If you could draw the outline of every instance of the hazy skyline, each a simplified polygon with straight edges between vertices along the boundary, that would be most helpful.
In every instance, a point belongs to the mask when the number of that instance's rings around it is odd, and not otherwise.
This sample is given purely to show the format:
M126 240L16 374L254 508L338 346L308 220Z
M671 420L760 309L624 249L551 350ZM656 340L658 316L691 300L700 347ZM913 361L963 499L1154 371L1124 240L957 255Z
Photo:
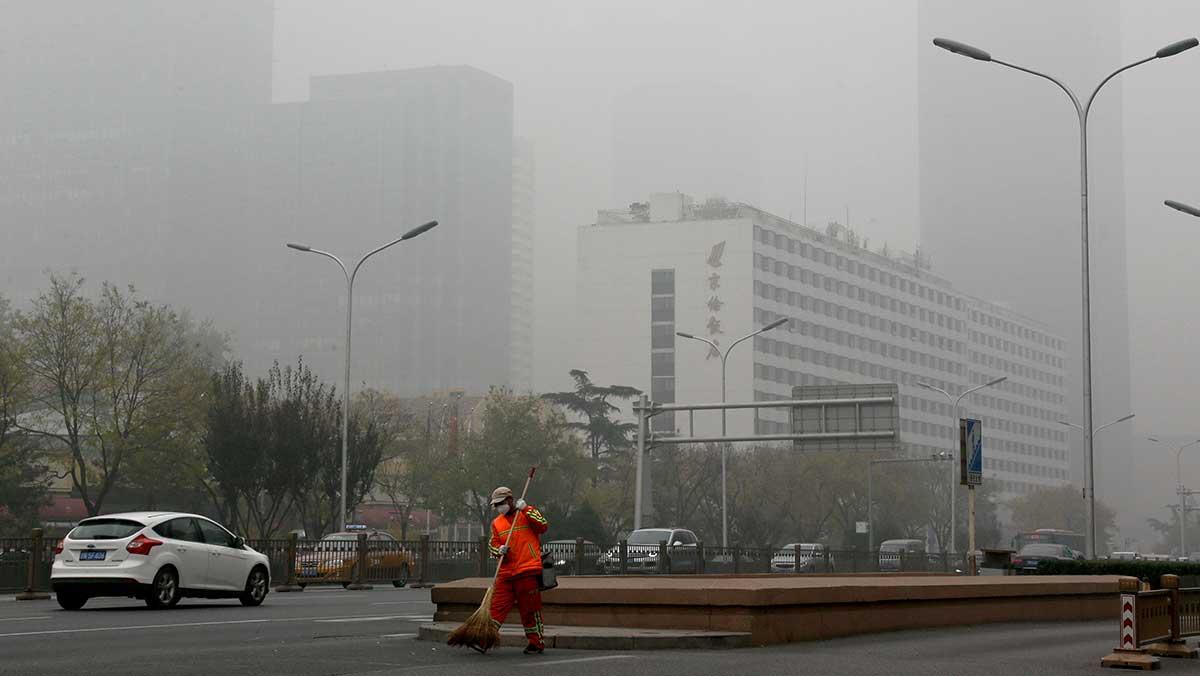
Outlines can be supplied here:
M682 190L701 200L713 193L818 227L847 219L875 247L912 250L920 244L918 61L933 48L918 27L918 0L763 2L748 8L733 3L669 1L651 3L535 0L505 5L463 0L337 4L306 0L276 0L274 8L271 87L275 103L308 101L310 77L444 65L470 65L513 84L514 134L530 140L535 152L535 390L546 391L569 387L568 368L589 368L572 352L577 228L594 222L597 209L626 206L639 192ZM1141 440L1151 434L1166 438L1200 438L1191 414L1200 404L1200 393L1190 386L1200 375L1190 343L1200 324L1190 311L1195 283L1188 255L1200 246L1200 222L1161 206L1165 198L1200 204L1200 95L1187 86L1200 71L1199 50L1122 75L1119 85L1097 104L1097 120L1119 107L1121 139L1107 126L1095 144L1118 146L1122 166L1095 166L1096 175L1123 175L1123 201L1097 194L1092 222L1124 222L1132 409L1131 448L1162 495L1146 495L1144 510L1159 510L1173 482L1173 457ZM1069 103L1047 83L1025 81L1017 74L938 52L970 85L980 133L999 146L1005 137L1040 139L1046 155L1029 158L1030 166L1051 174L1055 203L1077 203L1074 158L1078 146ZM1200 31L1200 4L1178 0L1121 1L1119 55L1080 55L1095 37L1086 24L1050 37L1012 20L1005 38L978 45L1012 61L1061 74L1069 61L1090 62L1096 73L1067 73L1071 85L1089 92L1096 76ZM42 241L20 260L32 269L70 268L69 256L84 256L90 247L116 246L112 261L96 267L112 278L136 265L138 256L95 231L52 254L53 242ZM1039 205L1020 191L978 204L1008 222L1038 219ZM71 38L97 18L88 16L39 41L9 31L0 76L13 72L23 45ZM1073 216L1061 225L1065 277L1078 285L1078 222ZM220 70L236 67L215 59L185 64L205 84L224 86ZM1027 280L1016 297L986 297L1029 315L1037 280ZM170 48L161 32L123 24L108 40L139 34L158 51ZM974 157L972 181L1004 187L1003 177L988 172L988 157ZM995 262L996 275L1027 275L1019 250ZM678 157L651 167L640 165L639 151L653 157L655 138ZM228 81L266 86L261 64ZM1020 4L996 2L988 10L1036 19ZM1078 342L1078 307L1070 307L1064 338ZM1185 465L1185 480L1200 488L1200 457ZM97 222L119 224L128 203L96 216ZM144 64L157 83L175 81L159 64ZM281 246L269 266L299 265ZM143 111L134 121L161 131L153 111ZM245 25L224 32L230 44L246 39ZM1097 424L1127 412L1097 408ZM250 7L259 26L269 14L259 2ZM239 19L214 12L208 28ZM88 114L64 108L54 114L69 121ZM52 78L62 63L50 59L41 65ZM936 257L933 269L962 286ZM166 180L158 163L145 182ZM37 287L41 280L21 279L15 288ZM991 97L1016 92L1007 107ZM622 163L639 163L637 177L622 169ZM962 228L983 227L967 213ZM1080 0L1052 0L1055 10ZM157 240L145 243L145 252L165 245ZM981 36L950 35L967 43ZM9 152L9 166L25 160ZM0 112L20 109L12 100Z

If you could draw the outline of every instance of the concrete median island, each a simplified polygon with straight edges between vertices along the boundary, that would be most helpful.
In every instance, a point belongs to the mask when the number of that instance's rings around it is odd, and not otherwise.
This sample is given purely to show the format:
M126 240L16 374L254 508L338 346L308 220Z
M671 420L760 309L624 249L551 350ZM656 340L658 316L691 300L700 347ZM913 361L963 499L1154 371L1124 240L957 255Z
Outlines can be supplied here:
M600 576L561 577L559 588L545 593L543 616L549 630L612 637L578 646L612 649L635 645L621 637L620 628L633 637L641 629L707 633L727 637L707 647L734 647L785 643L900 630L1006 622L1115 620L1119 612L1119 576L1058 576L970 577L946 575L870 575L830 576L782 575L711 575L634 577ZM431 597L437 608L434 619L440 626L462 622L479 606L490 579L470 578L435 586ZM421 637L433 640L442 635L431 624ZM584 627L613 629L599 634L582 631Z

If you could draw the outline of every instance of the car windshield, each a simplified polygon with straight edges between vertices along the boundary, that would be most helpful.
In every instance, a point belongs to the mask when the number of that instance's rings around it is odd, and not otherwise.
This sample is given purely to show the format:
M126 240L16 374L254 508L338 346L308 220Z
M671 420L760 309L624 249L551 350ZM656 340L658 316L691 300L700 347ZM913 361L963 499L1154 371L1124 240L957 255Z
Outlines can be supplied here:
M146 526L136 521L122 519L100 518L83 521L70 533L69 538L75 540L96 540L121 539L130 537Z
M665 530L643 530L641 531L635 531L629 535L627 543L631 545L656 545L669 539L671 531Z
M1061 545L1043 544L1031 544L1025 546L1018 552L1018 556L1063 556L1065 548Z

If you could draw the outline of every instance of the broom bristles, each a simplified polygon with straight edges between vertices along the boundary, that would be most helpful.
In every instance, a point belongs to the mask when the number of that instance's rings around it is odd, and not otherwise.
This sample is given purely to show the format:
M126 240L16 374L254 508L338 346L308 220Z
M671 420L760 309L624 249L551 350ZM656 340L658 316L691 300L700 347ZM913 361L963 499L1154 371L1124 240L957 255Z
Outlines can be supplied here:
M451 646L464 646L473 648L481 652L485 652L495 646L499 641L499 632L493 623L490 613L490 607L494 588L490 586L487 590L480 606L466 621L452 632L448 637L447 644Z

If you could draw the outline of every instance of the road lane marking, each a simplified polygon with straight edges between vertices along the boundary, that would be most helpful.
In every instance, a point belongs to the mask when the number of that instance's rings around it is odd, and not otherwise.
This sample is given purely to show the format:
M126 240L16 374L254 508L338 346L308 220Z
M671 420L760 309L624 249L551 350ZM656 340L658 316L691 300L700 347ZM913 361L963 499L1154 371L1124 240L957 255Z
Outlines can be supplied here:
M0 618L0 622L18 621L25 620L41 620L50 619L50 616L30 616L28 617Z
M606 656L601 656L545 661L529 661L522 664L526 667L545 666L599 661L629 659L634 656L628 655L608 655Z
M52 635L78 633L89 633L147 629L191 627L225 625L233 625L272 622L267 619L254 619L248 620L216 621L153 625L117 626L103 627L47 630L26 632L0 633L0 638L45 635Z
M407 604L422 604L433 605L432 601L414 600L409 600L407 601L400 601L378 602L371 603L372 606L394 605Z
M451 669L461 673L463 666L462 662L457 660L453 662L407 667L402 667L398 669L380 670L358 674L358 676L393 676L418 672ZM574 663L580 663L626 659L633 659L634 655L605 655L601 656L544 661L537 659L522 661L522 666L532 667L537 666L547 666Z
M401 619L406 619L402 616L358 616L354 617L349 617L334 619L328 619L314 620L318 623L343 623L360 622L383 621Z
M239 620L197 622L153 625L111 626L101 627L46 630L22 632L0 633L0 638L10 638L47 635L55 635L153 629L163 629L248 624L308 622L317 622L342 619L352 620L358 616L334 615L336 616L324 616L293 618L271 618ZM428 621L426 616L399 616L395 619L411 619L415 618ZM395 616L389 616L390 620Z
M403 615L399 616L393 615L391 616L355 616L332 619L326 619L314 620L319 623L337 623L378 621L397 620L420 621L432 621L432 617L427 615Z
M414 633L399 633L397 634L392 634L382 635L381 638L412 638L418 635Z

